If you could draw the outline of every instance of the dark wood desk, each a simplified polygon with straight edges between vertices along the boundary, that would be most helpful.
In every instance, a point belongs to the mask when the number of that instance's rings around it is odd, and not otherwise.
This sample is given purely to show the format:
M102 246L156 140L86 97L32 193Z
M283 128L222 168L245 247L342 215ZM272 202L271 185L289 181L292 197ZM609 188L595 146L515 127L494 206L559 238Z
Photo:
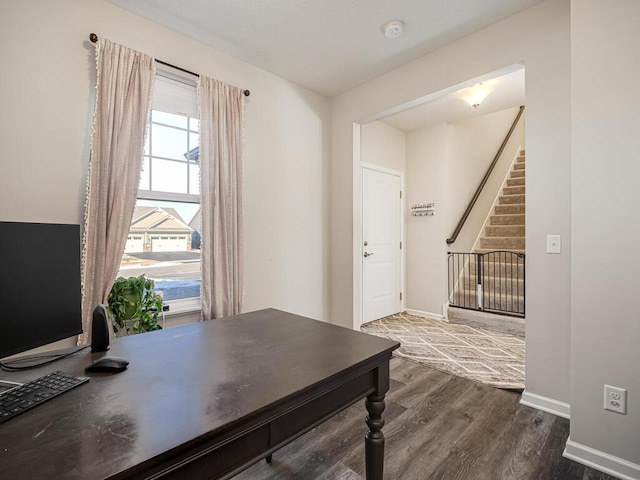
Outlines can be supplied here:
M57 369L83 375L85 366L105 355L125 357L131 362L128 370L117 374L89 374L91 381L0 425L0 477L10 479L131 479L152 478L227 479L271 453L341 410L366 397L368 431L365 441L367 479L382 480L384 444L382 432L385 394L389 387L389 360L398 343L272 309L119 339L104 354L80 353L46 367L29 371L0 373L5 380L25 381Z

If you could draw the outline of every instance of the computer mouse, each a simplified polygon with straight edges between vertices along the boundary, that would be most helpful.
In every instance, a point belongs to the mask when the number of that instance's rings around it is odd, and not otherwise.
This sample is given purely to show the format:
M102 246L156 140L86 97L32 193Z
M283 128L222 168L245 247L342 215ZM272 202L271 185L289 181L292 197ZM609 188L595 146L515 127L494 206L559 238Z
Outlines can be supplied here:
M115 373L120 372L126 369L129 363L128 361L122 358L118 357L103 357L85 368L85 371L90 372L102 372Z

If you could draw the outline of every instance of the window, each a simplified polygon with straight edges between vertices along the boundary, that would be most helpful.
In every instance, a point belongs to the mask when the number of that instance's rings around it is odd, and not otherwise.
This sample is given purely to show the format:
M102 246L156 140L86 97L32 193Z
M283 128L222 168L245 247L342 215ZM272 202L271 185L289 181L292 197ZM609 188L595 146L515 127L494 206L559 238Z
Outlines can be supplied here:
M186 309L199 309L200 284L201 280L200 234L199 147L199 123L197 119L196 87L194 83L166 72L157 71L136 206L118 276L130 277L144 274L155 281L156 290L161 291L166 302L180 303Z

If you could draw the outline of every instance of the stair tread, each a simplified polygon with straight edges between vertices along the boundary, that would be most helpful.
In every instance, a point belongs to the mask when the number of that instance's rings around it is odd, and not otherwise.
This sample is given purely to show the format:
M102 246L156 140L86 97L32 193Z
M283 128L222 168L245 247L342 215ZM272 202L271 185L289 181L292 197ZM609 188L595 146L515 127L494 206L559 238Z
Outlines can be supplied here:
M523 237L481 237L480 242L480 248L492 248L496 250L505 249L503 250L508 250L512 248L517 249L521 249L525 242L526 237L522 236Z
M526 204L526 202L523 202L521 203L501 204L496 204L496 207L503 207L508 206L506 207L512 206L510 207L521 206L525 206Z
M496 226L488 226L485 234L481 238L526 238L525 225L498 225ZM523 231L514 231L514 229L520 229Z
M521 303L525 296L522 291L518 292L514 291L504 292L505 291L501 292L491 292L491 303L500 303L501 300L503 304L509 303ZM463 295L475 297L475 284L469 285L461 285L455 290ZM485 292L485 302L489 299L486 290ZM502 293L502 299L500 299L500 293ZM494 297L493 293L497 296Z
M517 231L524 231L525 224L518 225L508 224L499 224L495 225L491 224L486 225L486 227L492 231L509 231L517 229ZM501 216L499 217L503 217L505 216ZM497 216L492 216L495 217Z
M488 237L486 236L482 236L481 238L500 239L510 239L514 238L521 239L526 237L526 235L510 235L506 236L492 236Z
M522 249L503 249L483 248L476 248L473 253L481 253L500 252L521 253L526 254L526 250ZM512 263L510 262L500 262L503 263Z
M526 296L520 292L502 292L503 296L502 301L504 303L512 303L510 302L518 303L518 302L522 303L522 299ZM465 285L460 287L456 290L462 293L467 293L465 292L475 293L475 285ZM500 296L500 292L496 292L496 297L494 301L493 297L491 300L498 304L500 300L498 297ZM485 296L485 302L487 299Z
M467 325L474 327L486 328L493 331L502 332L517 336L524 337L525 333L525 319L521 317L510 316L486 310L471 310L450 305L447 310L447 317L451 323ZM521 314L524 314L524 308L519 308Z

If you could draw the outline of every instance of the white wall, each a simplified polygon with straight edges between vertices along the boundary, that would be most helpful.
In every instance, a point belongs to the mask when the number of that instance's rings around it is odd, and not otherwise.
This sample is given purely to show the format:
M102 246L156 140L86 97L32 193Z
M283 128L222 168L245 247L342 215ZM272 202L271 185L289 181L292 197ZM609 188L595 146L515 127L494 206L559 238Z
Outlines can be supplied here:
M569 402L570 270L570 187L570 45L568 0L550 0L449 45L332 99L331 186L331 320L342 325L351 326L359 305L353 299L359 293L354 287L355 260L353 239L360 227L360 219L353 206L360 193L353 158L353 125L393 107L518 62L526 64L527 119L525 136L527 140L527 356L526 391L563 403ZM563 234L563 255L545 254L545 238L548 233Z
M447 282L446 259L447 247L445 240L450 232L447 212L449 208L449 171L448 167L451 132L451 125L443 123L407 133L407 143L406 203L408 207L405 216L406 254L406 308L442 316L442 306L447 300ZM424 216L412 217L411 212L411 205L435 202L436 211L434 216Z
M367 163L404 173L406 166L406 133L387 124L380 121L375 121L361 126L361 161Z
M470 252L519 146L524 145L524 117L519 122L456 241L450 245L446 244L492 161L518 113L519 108L515 107L451 124L441 124L409 132L407 136L406 200L409 207L413 204L435 202L436 210L434 217L412 217L409 210L406 217L407 299L406 304L407 308L441 315L443 304L447 302L447 252Z
M640 268L640 229L638 219L640 164L637 157L640 150L639 121L640 99L635 94L640 76L640 64L637 60L640 47L640 3L636 0L573 0L571 6L572 160L572 224L571 431L567 452L588 461L595 457L585 446L623 459L636 465L617 465L618 472L640 479L640 322L638 316L638 272ZM629 413L625 416L603 410L603 384L627 388ZM607 460L596 455L594 460L606 465Z
M328 158L330 107L328 99L100 0L30 0L26 2L0 2L0 144L0 220L81 223L89 152L95 78L94 49L87 36L91 32L190 70L251 90L246 107L245 194L245 310L274 307L320 319L329 319L328 272Z

